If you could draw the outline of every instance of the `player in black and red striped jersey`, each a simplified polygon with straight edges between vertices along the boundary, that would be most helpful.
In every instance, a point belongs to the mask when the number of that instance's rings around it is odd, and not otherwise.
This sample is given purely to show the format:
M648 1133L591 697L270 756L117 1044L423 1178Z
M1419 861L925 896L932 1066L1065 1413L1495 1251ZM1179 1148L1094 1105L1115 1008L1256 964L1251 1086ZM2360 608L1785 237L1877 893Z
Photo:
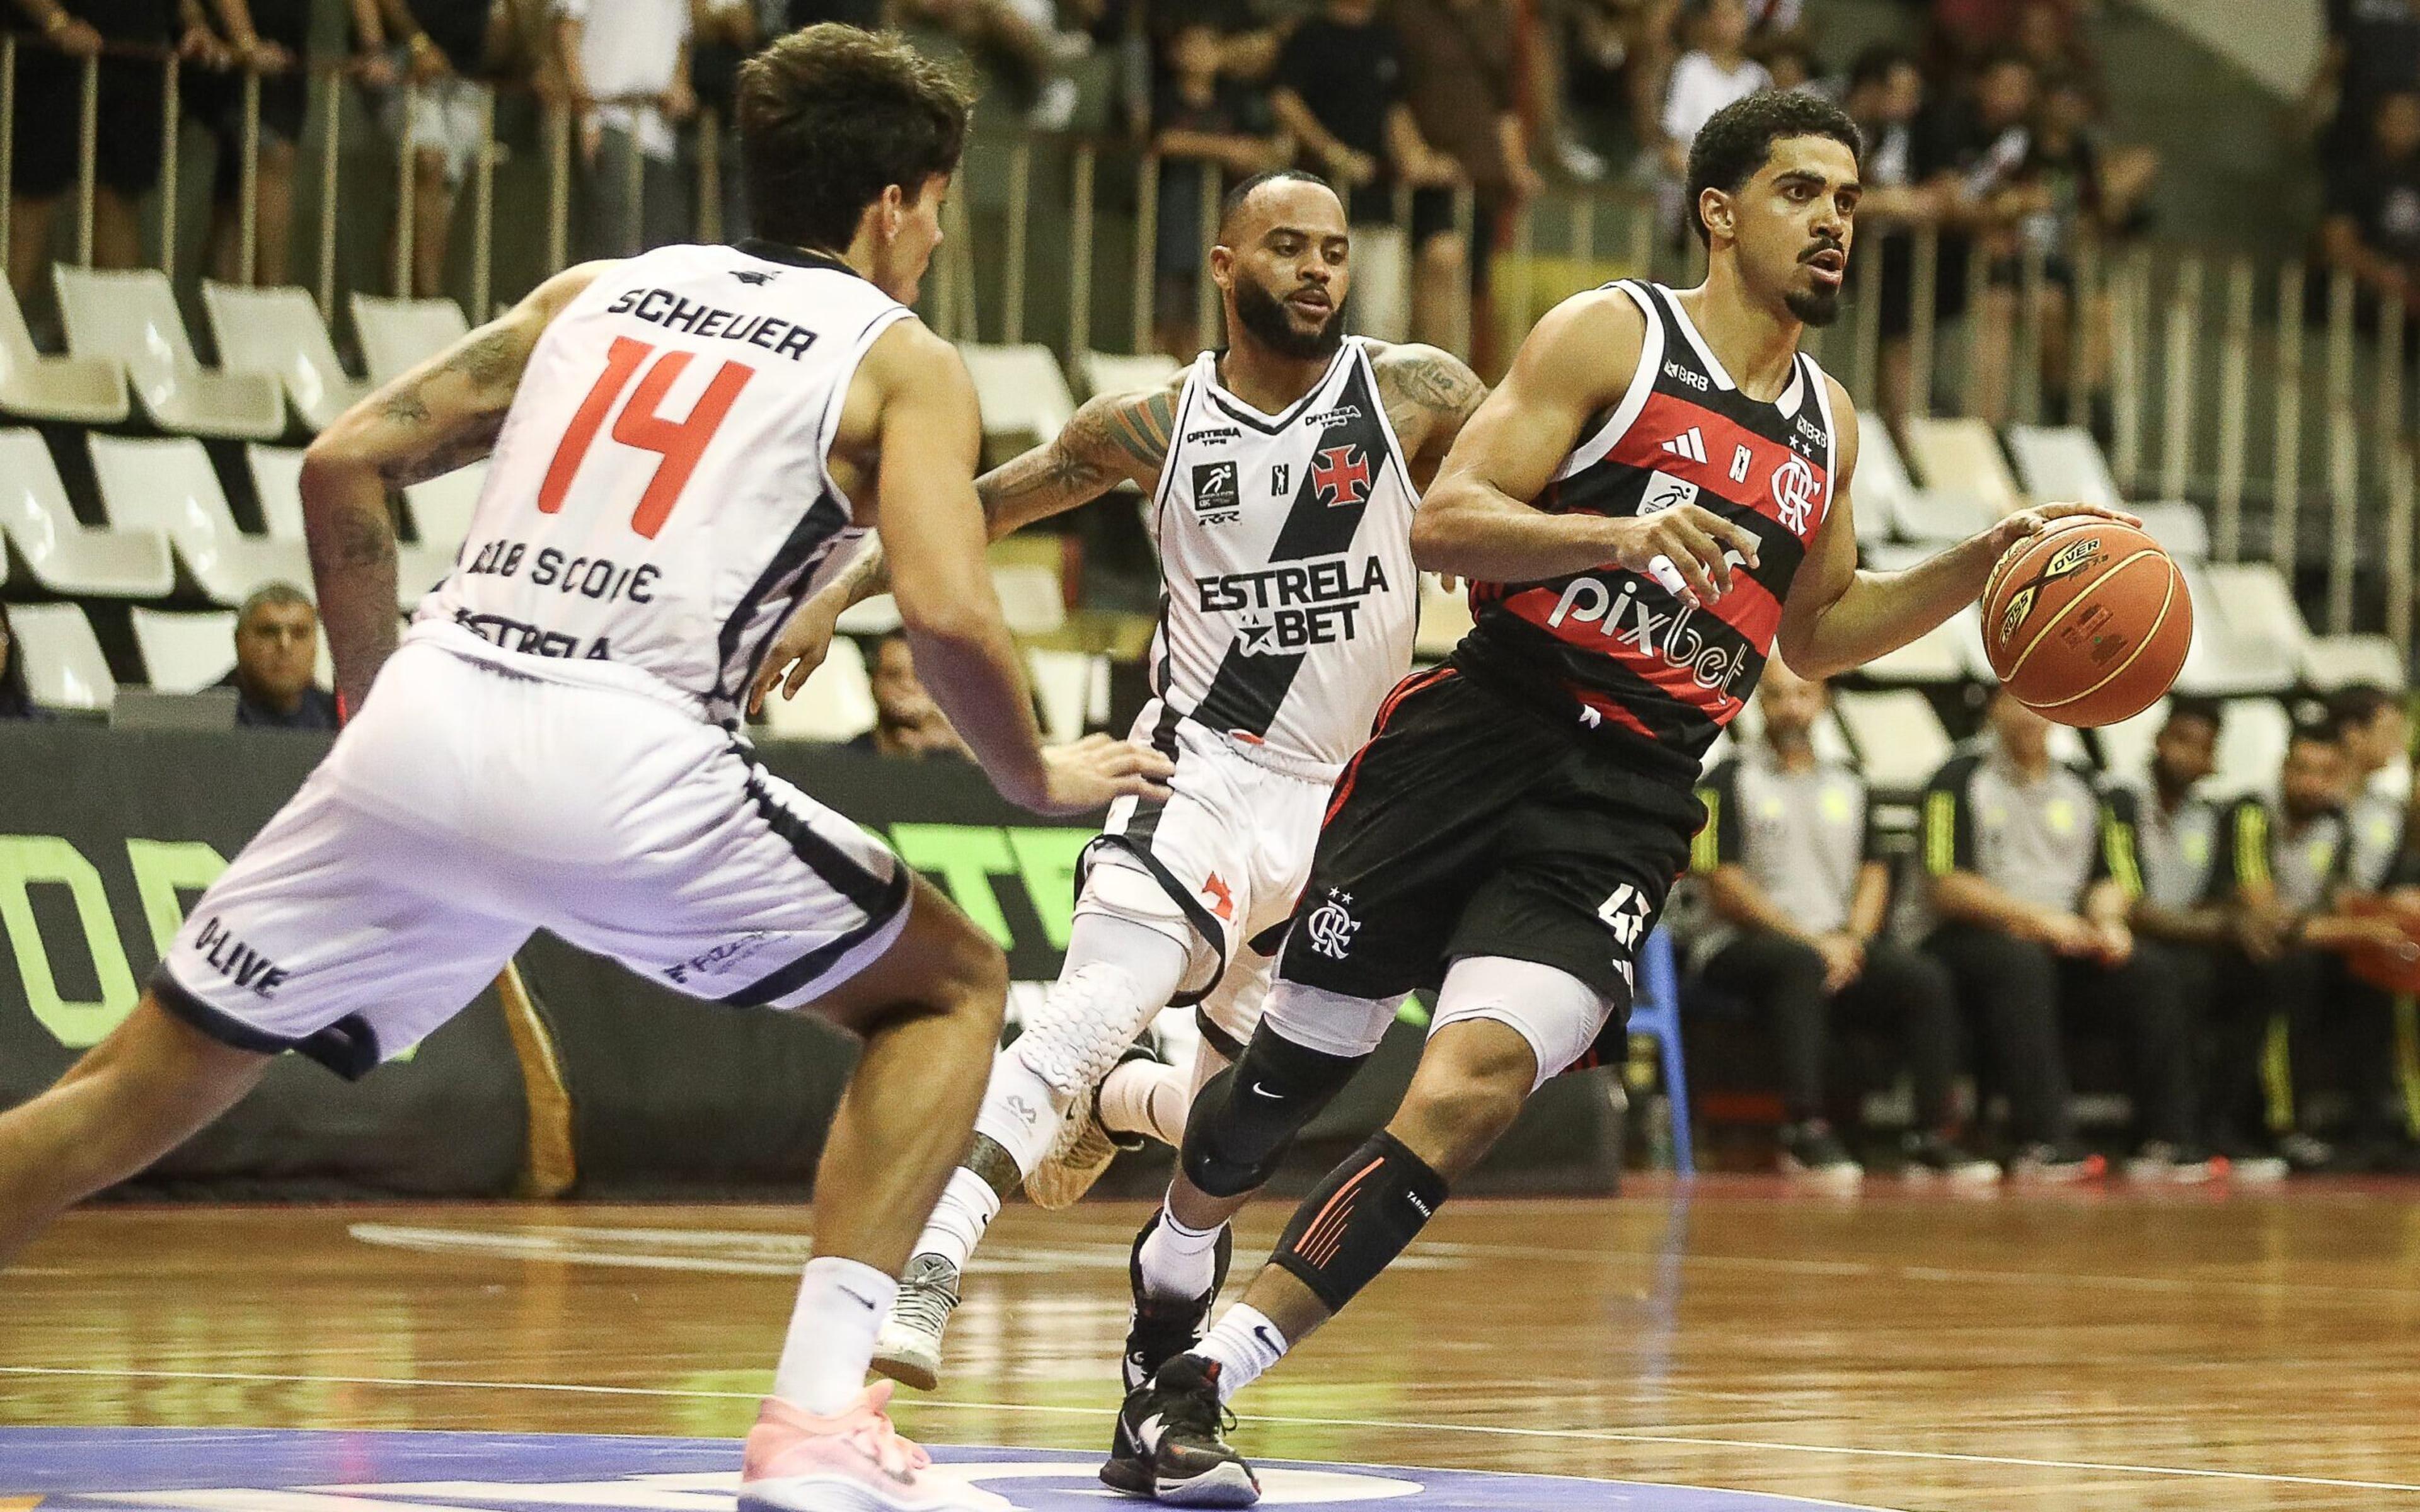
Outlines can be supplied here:
M1228 1079L1205 1088L1187 1129L1181 1174L1135 1259L1136 1319L1128 1360L1164 1361L1125 1400L1105 1481L1185 1505L1249 1505L1258 1483L1219 1434L1223 1400L1340 1308L1401 1252L1544 1079L1589 1058L1602 1032L1620 1033L1631 998L1633 964L1704 816L1692 790L1702 754L1748 697L1776 644L1803 676L1828 677L1905 644L1975 599L2004 549L2080 505L2031 509L1903 574L1859 574L1848 501L1857 432L1848 395L1796 348L1803 328L1837 316L1859 193L1859 132L1838 108L1807 95L1761 93L1716 114L1692 145L1688 184L1711 265L1705 285L1686 292L1626 282L1574 297L1547 316L1525 343L1505 383L1468 421L1414 520L1419 564L1472 579L1476 627L1446 666L1400 685L1337 789L1260 1028ZM1243 1301L1197 1341L1215 1290L1217 1235L1374 1046L1405 992L1440 988L1423 1061L1394 1119L1307 1198Z

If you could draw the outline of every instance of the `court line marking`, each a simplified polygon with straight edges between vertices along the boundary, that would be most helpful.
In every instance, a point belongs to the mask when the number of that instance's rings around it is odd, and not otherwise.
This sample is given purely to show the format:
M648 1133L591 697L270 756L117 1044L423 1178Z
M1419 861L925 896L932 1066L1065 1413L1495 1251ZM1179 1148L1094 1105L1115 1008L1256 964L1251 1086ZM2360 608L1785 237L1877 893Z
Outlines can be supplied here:
M1769 1441L1587 1429L1555 1429L1386 1419L1237 1414L1240 1422L1287 1426L1381 1428L1511 1438L1637 1443L2001 1466L2420 1493L2420 1484L2263 1473L1847 1445L1807 1444ZM267 1384L326 1384L507 1391L690 1399L762 1400L757 1393L552 1382L522 1382L417 1378L383 1378L271 1373L0 1365L0 1375L235 1381ZM919 1408L1105 1417L1106 1408L923 1398L913 1403Z

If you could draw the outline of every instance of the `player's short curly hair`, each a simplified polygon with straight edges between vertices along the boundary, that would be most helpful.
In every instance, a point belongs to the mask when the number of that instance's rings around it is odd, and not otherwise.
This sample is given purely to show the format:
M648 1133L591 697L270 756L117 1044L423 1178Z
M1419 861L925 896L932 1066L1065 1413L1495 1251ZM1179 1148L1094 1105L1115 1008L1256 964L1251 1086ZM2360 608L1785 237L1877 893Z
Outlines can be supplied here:
M1701 242L1710 242L1710 232L1699 208L1704 190L1711 188L1735 193L1765 164L1776 141L1804 136L1823 136L1839 142L1862 162L1863 141L1860 130L1845 112L1827 100L1804 92L1765 90L1755 93L1718 111L1698 132L1688 153L1686 186L1688 211L1693 228Z
M778 39L741 67L737 113L751 215L760 234L778 241L836 253L845 250L866 208L894 183L912 198L933 176L954 172L966 144L973 94L960 74L919 54L896 34L876 34L827 22Z

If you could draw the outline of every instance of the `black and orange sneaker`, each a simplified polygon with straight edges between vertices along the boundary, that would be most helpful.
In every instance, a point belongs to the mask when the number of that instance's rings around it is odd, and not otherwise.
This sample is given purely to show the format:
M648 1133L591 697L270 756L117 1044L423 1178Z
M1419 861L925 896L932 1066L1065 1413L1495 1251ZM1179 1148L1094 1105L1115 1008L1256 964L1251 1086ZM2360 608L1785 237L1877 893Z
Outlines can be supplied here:
M1181 1353L1167 1362L1149 1381L1130 1392L1119 1413L1110 1457L1099 1473L1103 1483L1122 1492L1174 1506L1224 1508L1252 1506L1262 1496L1257 1478L1249 1463L1224 1442L1223 1433L1234 1422L1222 1404L1218 1384L1220 1365L1192 1353Z

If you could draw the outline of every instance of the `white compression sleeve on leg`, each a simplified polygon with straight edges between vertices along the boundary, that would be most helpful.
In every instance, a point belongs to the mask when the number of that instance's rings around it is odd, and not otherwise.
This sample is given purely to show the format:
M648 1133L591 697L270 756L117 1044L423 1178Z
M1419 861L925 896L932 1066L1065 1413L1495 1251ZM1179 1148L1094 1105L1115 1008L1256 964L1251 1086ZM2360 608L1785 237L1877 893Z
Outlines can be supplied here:
M862 1390L876 1335L896 1293L896 1280L862 1263L837 1257L817 1257L808 1262L775 1378L774 1396L812 1413L826 1417L847 1410Z

